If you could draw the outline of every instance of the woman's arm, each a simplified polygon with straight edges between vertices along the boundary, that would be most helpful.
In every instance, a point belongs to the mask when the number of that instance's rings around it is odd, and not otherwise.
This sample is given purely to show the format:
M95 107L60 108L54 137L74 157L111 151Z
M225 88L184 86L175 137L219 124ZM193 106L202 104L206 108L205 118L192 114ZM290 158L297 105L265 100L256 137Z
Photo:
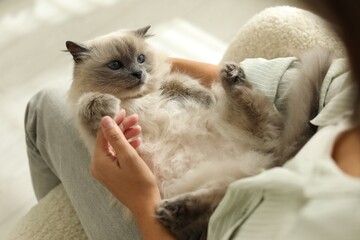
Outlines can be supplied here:
M213 81L218 79L219 78L220 66L207 63L177 58L170 58L170 60L172 64L172 71L176 71L185 73L197 79L199 79L204 86L210 87Z
M336 163L340 169L351 176L355 177L360 178L360 158L359 160L360 152L360 127L357 127L346 132L339 136L335 143L333 150L332 155Z
M114 120L109 117L104 117L101 122L101 129L98 133L90 170L91 174L101 183L120 201L132 212L140 232L142 239L151 240L166 239L175 239L161 223L155 218L155 211L158 204L161 200L160 192L157 186L155 177L149 168L136 152L135 148L139 146L141 142L136 136L140 135L141 130L137 123L137 116L133 115L125 118L125 112L121 111L120 116ZM127 139L132 139L136 138L129 143Z

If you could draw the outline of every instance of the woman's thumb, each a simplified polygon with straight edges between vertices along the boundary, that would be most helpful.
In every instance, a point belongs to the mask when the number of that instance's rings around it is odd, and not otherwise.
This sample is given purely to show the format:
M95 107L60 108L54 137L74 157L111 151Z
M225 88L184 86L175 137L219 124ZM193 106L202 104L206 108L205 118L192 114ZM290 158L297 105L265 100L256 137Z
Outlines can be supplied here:
M125 137L121 131L119 127L113 119L108 116L106 116L101 119L101 128L103 133L105 137L116 152L123 151L126 146L128 143Z

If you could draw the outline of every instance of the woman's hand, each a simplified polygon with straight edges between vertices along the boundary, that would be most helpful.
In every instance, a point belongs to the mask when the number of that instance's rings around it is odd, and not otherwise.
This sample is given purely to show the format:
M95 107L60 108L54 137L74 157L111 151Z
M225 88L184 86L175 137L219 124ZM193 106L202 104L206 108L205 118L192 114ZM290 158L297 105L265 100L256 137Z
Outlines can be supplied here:
M133 115L125 118L125 112L121 111L120 115L114 120L109 117L104 117L101 121L101 130L98 132L95 149L92 160L91 169L91 174L113 193L113 195L131 210L135 215L138 210L149 206L141 206L145 203L155 206L160 200L160 195L154 175L146 164L140 157L134 148L139 146L141 142L138 136L141 130L137 123L137 116ZM128 139L136 137L134 141L128 142Z
M120 115L114 120L109 117L104 117L101 121L101 128L98 133L90 170L91 174L100 182L120 201L131 210L137 223L143 239L173 239L170 233L155 219L155 209L161 199L160 192L157 186L156 179L150 169L134 149L142 143L138 136L142 130L137 124L138 120L136 114L125 118L125 112L121 111ZM130 143L127 139L134 139Z

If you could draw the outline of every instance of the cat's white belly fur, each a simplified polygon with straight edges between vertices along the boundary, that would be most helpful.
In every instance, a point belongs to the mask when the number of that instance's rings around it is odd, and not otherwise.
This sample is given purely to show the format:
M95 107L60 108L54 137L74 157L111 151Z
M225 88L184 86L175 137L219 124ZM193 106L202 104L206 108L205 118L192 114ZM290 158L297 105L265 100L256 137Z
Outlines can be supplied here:
M218 182L223 178L232 178L236 179L242 176L253 175L255 170L268 167L269 161L264 161L263 156L250 150L244 141L247 139L239 129L235 129L227 121L223 120L221 110L213 109L217 107L216 103L208 109L198 103L190 101L163 100L159 102L159 94L145 96L130 105L129 111L138 113L143 133L143 144L138 150L144 159L150 159L153 170L159 181L160 189L165 197L170 197L178 194L196 189L207 184L213 180ZM251 156L243 158L247 154Z

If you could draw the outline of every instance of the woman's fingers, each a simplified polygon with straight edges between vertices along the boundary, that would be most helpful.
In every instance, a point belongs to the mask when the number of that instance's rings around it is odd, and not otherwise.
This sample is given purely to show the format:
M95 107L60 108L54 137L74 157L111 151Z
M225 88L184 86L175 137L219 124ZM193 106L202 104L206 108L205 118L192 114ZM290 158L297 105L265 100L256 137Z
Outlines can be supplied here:
M141 132L141 127L139 125L135 125L137 126L134 126L124 131L124 134L125 138L129 140L129 139L139 136Z
M137 125L138 121L138 115L134 114L132 115L131 115L125 118L119 126L123 132L132 127L135 125Z
M126 116L126 111L123 109L121 109L119 113L118 113L116 117L115 115L114 121L115 121L117 125L121 124L124 120Z
M137 148L141 145L142 141L141 138L137 138L133 140L132 140L129 142L132 147L136 149Z
M101 119L101 128L105 138L109 141L110 144L116 152L122 152L127 150L127 144L128 144L127 140L122 132L119 128L114 120L108 116L106 116Z

